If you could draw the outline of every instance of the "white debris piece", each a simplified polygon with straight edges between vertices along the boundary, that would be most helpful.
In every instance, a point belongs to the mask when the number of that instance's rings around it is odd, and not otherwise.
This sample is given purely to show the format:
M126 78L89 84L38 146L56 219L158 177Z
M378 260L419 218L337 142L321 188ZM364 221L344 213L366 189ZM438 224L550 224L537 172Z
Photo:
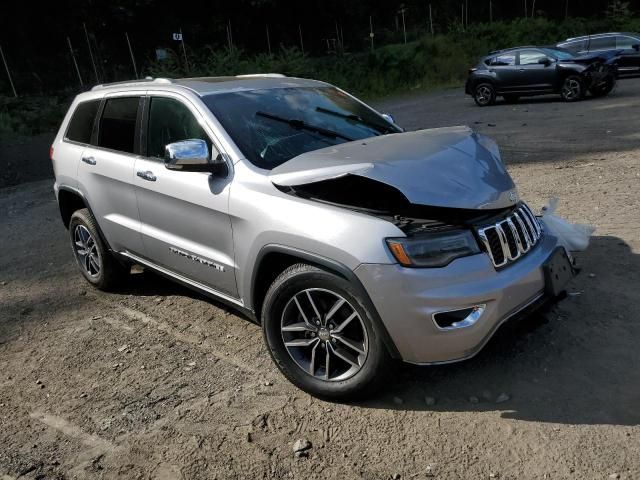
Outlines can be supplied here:
M581 224L572 224L555 214L556 209L559 202L558 198L551 198L548 205L543 208L542 222L544 223L545 229L558 238L560 243L569 251L583 251L587 249L590 237L596 229L593 226Z

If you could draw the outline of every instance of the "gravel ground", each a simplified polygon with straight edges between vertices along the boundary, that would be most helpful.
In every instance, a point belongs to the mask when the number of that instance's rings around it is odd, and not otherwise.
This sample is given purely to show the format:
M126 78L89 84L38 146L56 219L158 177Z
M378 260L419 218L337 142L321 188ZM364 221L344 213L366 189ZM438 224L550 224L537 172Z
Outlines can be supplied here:
M640 478L640 254L640 185L639 80L624 81L610 97L566 105L550 98L480 109L458 90L396 98L378 104L409 129L467 124L497 139L522 196L539 209L551 196L561 197L560 213L573 221L594 224L598 229L589 250L579 257L584 272L570 284L571 295L552 310L517 324L507 324L474 360L438 368L399 366L392 382L385 385L378 396L360 404L332 404L314 399L291 386L276 370L264 349L260 329L226 308L149 273L138 271L118 293L108 294L91 289L77 273L48 179L0 190L0 478L212 478L484 479L579 479ZM301 455L294 455L294 443L299 440L312 446Z

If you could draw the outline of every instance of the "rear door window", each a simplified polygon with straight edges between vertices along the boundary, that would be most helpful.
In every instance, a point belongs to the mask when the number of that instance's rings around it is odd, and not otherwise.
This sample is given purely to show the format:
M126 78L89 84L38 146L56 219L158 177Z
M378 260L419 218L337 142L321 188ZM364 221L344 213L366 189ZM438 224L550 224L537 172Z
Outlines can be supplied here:
M100 100L92 100L94 101L81 102L76 108L69 123L65 137L68 140L84 144L90 144L94 123L100 104Z
M127 153L135 153L135 146L136 124L140 97L120 97L107 99L100 122L98 146Z
M491 61L490 66L510 66L515 65L516 61L516 57L515 53L507 53L509 54L504 54L496 56Z

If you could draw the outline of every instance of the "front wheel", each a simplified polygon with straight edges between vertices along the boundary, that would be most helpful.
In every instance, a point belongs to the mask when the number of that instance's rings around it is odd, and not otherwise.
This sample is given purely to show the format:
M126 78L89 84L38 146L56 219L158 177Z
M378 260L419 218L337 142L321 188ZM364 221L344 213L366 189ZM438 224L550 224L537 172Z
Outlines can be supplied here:
M613 75L609 75L601 82L591 88L590 89L590 93L595 97L602 97L608 95L614 88L616 84L616 80Z
M582 79L578 76L572 75L565 79L562 85L561 92L561 96L564 101L568 102L572 102L581 100L584 96L584 89Z
M287 379L306 392L322 398L337 400L348 400L370 393L379 383L388 366L389 356L360 293L346 279L308 264L296 264L285 270L273 283L266 294L262 310L262 321L265 340L273 360Z
M488 83L481 83L475 86L473 96L474 100L477 105L482 107L491 105L495 103L496 96L496 92L495 88L492 84Z

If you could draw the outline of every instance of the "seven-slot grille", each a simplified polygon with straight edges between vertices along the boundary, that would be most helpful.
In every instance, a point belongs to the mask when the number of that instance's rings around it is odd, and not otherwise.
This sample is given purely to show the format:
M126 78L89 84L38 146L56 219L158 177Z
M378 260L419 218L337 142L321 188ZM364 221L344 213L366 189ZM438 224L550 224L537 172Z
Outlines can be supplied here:
M487 251L495 267L501 267L516 260L533 248L541 237L542 229L539 222L533 213L525 203L521 203L518 207L505 218L495 224L479 228L477 232Z

